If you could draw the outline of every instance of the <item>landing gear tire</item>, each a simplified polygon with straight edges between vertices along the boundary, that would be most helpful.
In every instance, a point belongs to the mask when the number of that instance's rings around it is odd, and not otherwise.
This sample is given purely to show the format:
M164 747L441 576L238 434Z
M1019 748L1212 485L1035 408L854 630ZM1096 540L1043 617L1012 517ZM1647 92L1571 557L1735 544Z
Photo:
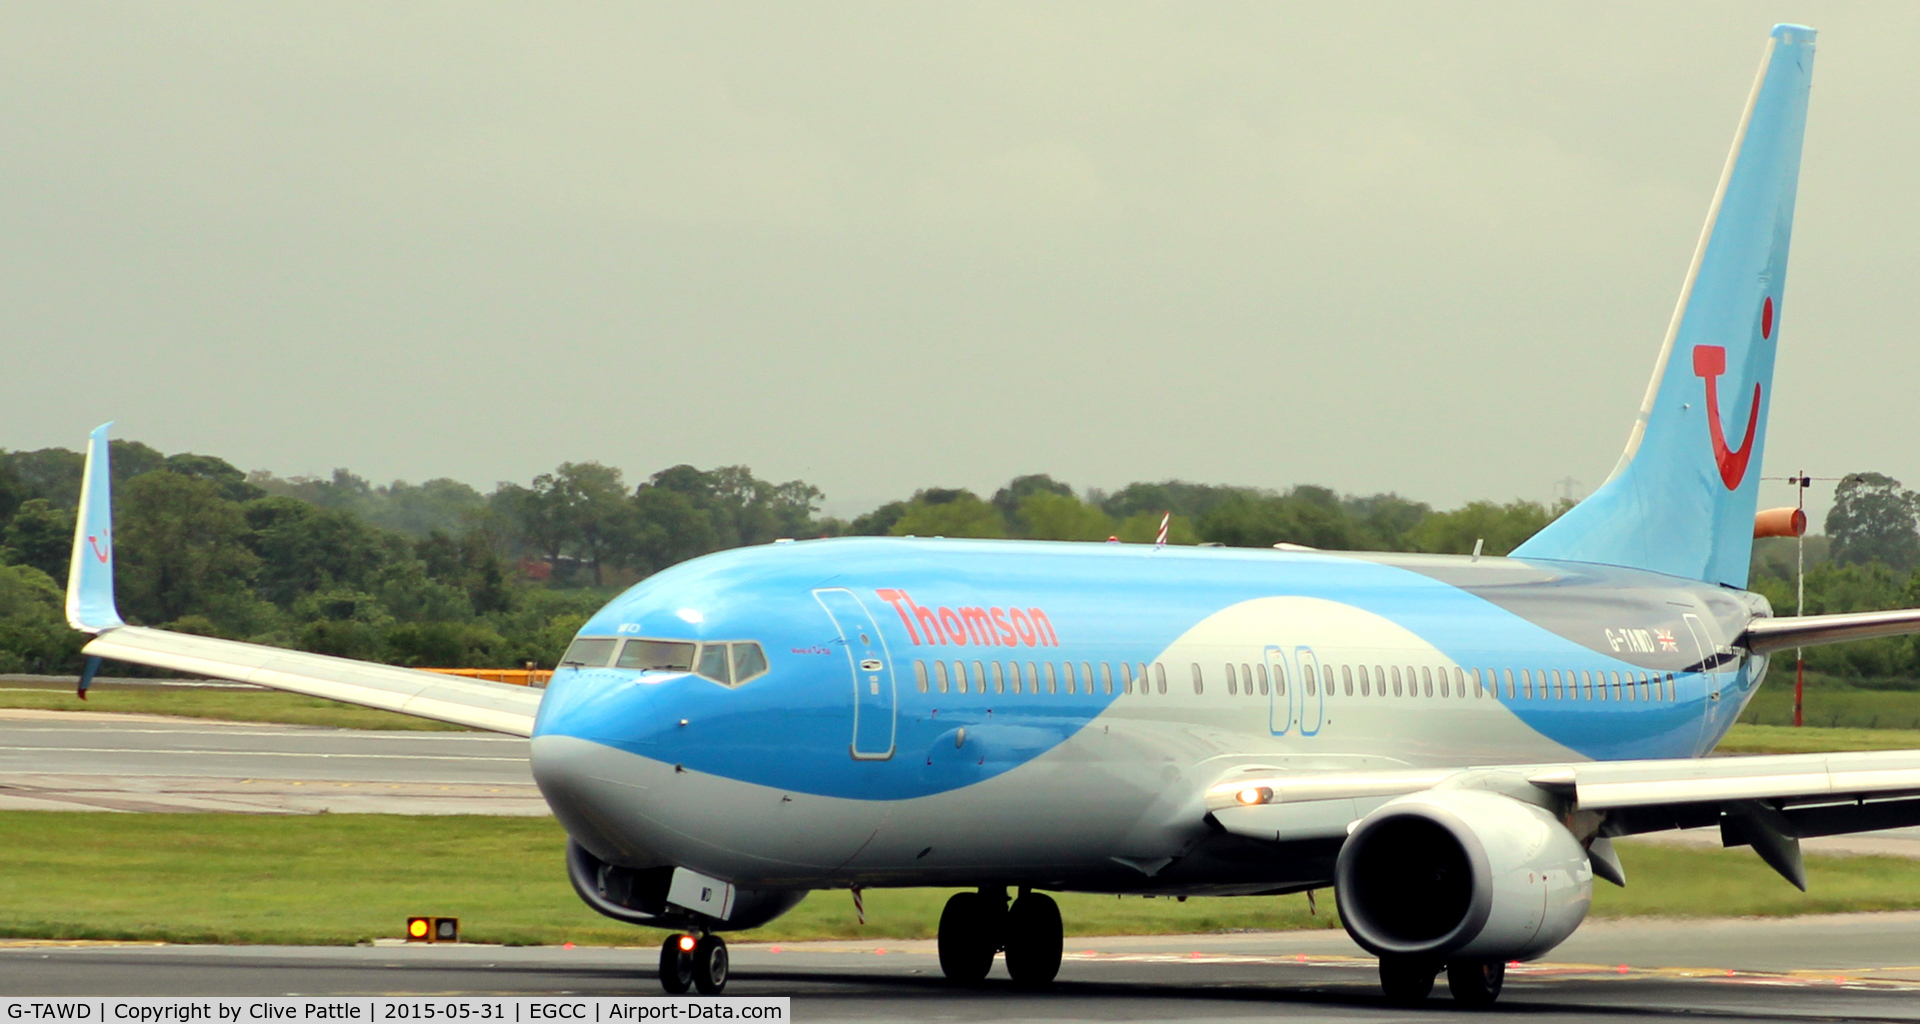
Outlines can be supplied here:
M677 995L687 993L694 983L694 961L691 943L683 948L683 940L693 940L693 935L675 934L667 937L661 948L659 963L659 977L662 987L668 994Z
M726 986L729 970L729 955L723 939L716 935L705 935L698 940L691 955L691 969L693 984L702 995L719 995Z
M1013 980L1022 986L1037 987L1052 983L1061 965L1063 946L1063 925L1057 903L1047 895L1031 892L1018 897L1007 913L1005 949L1006 968Z
M1505 962L1496 960L1453 961L1447 965L1448 987L1455 1002L1463 1006L1476 1007L1490 1006L1496 1001L1503 987Z
M966 984L978 983L987 976L1000 943L1000 927L1006 915L998 903L981 894L964 892L953 895L943 909L938 928L938 956L943 973L951 981Z
M1379 972L1382 989L1388 1001L1397 1005L1416 1005L1425 1001L1432 990L1439 966L1431 961L1413 957L1386 955L1379 958Z

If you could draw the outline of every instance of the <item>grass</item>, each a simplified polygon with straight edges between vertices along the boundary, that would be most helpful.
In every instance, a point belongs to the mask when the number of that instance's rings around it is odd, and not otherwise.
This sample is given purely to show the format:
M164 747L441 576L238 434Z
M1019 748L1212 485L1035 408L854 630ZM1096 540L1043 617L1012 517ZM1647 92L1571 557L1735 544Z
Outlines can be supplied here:
M61 690L0 684L0 708L21 708L83 712L140 713L253 722L268 722L345 728L389 730L463 731L462 727L394 713L285 692L267 691L114 686L91 689L87 700L80 700L71 689Z
M652 945L661 933L618 925L584 908L563 876L564 835L553 820L491 817L152 815L0 811L0 935L17 938L158 940L175 942L341 944L397 935L410 914L458 915L466 939L481 942ZM1746 851L1699 850L1627 843L1620 849L1632 886L1624 891L1598 882L1593 914L1599 917L1781 915L1920 908L1920 862L1880 857L1807 857L1811 894L1798 893ZM1309 914L1306 897L1197 897L1186 901L1069 894L1058 896L1070 935L1339 927L1330 892L1321 892L1318 915ZM742 940L930 938L948 890L910 889L866 892L868 925L857 925L847 892L818 892L772 925L737 935Z
M1814 678L1810 673L1804 700L1804 719L1808 726L1867 729L1920 730L1920 690L1853 689L1840 682ZM1785 672L1773 671L1739 718L1742 723L1790 727L1792 720L1793 681L1790 663Z
M1901 749L1920 749L1920 731L1899 729L1835 728L1809 726L1796 728L1786 725L1762 725L1736 724L1715 749L1718 754L1807 753L1838 751Z

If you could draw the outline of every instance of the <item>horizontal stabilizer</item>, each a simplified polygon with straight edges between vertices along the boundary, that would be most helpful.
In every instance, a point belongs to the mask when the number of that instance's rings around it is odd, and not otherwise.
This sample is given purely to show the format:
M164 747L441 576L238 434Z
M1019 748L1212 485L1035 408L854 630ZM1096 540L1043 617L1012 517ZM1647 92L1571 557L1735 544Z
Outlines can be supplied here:
M1758 619L1751 623L1737 643L1756 654L1764 654L1788 648L1812 646L1855 640L1920 633L1920 609L1900 609L1896 610Z

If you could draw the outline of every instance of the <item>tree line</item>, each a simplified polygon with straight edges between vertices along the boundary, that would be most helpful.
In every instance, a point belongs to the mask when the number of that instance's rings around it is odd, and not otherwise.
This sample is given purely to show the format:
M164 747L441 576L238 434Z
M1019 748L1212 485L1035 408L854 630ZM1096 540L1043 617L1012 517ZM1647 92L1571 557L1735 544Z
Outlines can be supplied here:
M243 472L218 456L165 454L135 440L112 441L118 602L128 622L403 665L487 667L553 663L584 619L616 590L669 566L714 551L790 538L889 534L1150 543L1168 516L1168 543L1260 547L1288 543L1326 549L1432 552L1506 554L1565 509L1534 502L1472 502L1447 511L1391 493L1355 496L1308 484L1280 490L1171 481L1080 491L1043 473L1017 477L989 496L958 488L926 488L849 520L819 515L822 491L805 481L762 481L745 466L669 467L631 485L618 467L572 461L522 483L501 482L488 494L450 478L376 485L344 469L322 479ZM84 458L76 451L0 451L0 671L74 672L83 638L66 628L60 605ZM1810 539L1809 612L1920 605L1920 498L1883 474L1857 474L1842 482L1825 536ZM1920 678L1920 647L1898 638L1820 650L1820 670L1858 679ZM1756 548L1754 585L1784 614L1792 613L1791 550L1783 571L1777 543Z

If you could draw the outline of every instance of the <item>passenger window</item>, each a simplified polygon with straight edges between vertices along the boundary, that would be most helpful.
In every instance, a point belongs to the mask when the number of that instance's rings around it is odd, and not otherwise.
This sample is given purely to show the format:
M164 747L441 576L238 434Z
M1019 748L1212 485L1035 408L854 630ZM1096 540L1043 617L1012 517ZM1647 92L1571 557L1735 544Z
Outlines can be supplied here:
M933 664L936 688L941 693L949 693L949 685L946 662L936 660Z
M1258 677L1259 695L1269 695L1269 677L1267 667L1264 662L1256 666Z
M1587 699L1592 700L1596 699L1605 700L1605 673L1594 673L1589 670L1582 670L1580 674Z
M1392 674L1393 690L1394 696L1402 696L1403 692L1401 671L1399 666L1392 667Z
M1357 670L1359 681L1359 692L1361 696L1369 696L1371 692L1369 671L1365 665L1360 665Z
M1134 691L1134 676L1132 663L1122 662L1121 667L1123 679L1123 692L1130 696Z
M1446 667L1442 666L1437 673L1439 681L1439 695L1444 698L1450 696L1450 689Z
M1020 663L1011 661L1006 663L1005 668L1010 687L1012 693L1018 694L1024 692Z
M1061 678L1065 692L1070 694L1077 693L1075 672L1072 663L1063 661L1060 665Z
M1551 676L1552 684L1551 691L1553 699L1559 700L1564 698L1565 693L1563 677L1560 670L1551 670Z
M1313 666L1307 665L1302 668L1302 676L1305 687L1305 695L1310 696L1318 695L1318 676Z
M635 639L626 642L616 663L616 667L628 669L686 671L691 670L697 645L687 642ZM574 653L570 648L568 658L572 657Z
M1080 666L1082 680L1084 684L1085 692L1090 695L1095 694L1095 679L1091 664L1083 661Z
M1344 693L1348 696L1354 695L1354 680L1351 666L1343 665L1341 671Z
M929 689L929 676L924 661L917 660L913 663L917 692L926 693Z
M979 661L973 661L972 666L972 674L978 685L979 691L984 694L988 692L988 676L984 662Z
M743 684L769 671L769 665L760 644L753 642L738 642L730 645L735 685Z
M1287 696L1287 676L1283 665L1275 664L1272 670L1273 675L1274 695L1283 697Z
M1456 699L1463 698L1466 696L1466 683L1465 670L1456 665L1453 670L1454 678Z
M574 666L591 668L606 667L612 658L614 645L619 642L614 639L580 638L573 641L559 663L561 667ZM691 649L693 645L687 643L685 646Z
M1236 672L1233 664L1229 662L1225 664L1225 682L1228 695L1235 695L1238 693Z
M1513 670L1511 668L1504 670L1504 676L1506 687L1508 700L1516 699L1515 679Z
M1432 698L1434 689L1430 668L1422 667L1420 672L1424 687L1424 695Z
M703 644L701 648L696 670L697 674L723 684L731 685L728 669L726 644Z
M1059 690L1059 682L1054 663L1049 662L1044 664L1046 679L1046 692L1050 694L1057 694Z
M1204 686L1201 667L1196 663L1190 665L1192 678L1193 690L1195 694L1201 694L1204 690Z
M996 661L991 664L994 693L999 694L1006 693L1006 684L1002 664Z
M969 683L963 662L955 661L952 665L952 676L956 692L969 693Z
M1167 685L1166 676L1163 663L1155 662L1153 665L1154 674L1157 692L1162 695L1166 694L1167 690Z
M1520 673L1524 686L1524 697L1527 699L1533 699L1534 695L1534 689L1532 677L1530 670L1523 668Z
M1037 664L1029 661L1025 666L1025 678L1028 691L1037 695L1042 693L1039 670Z
M1115 689L1112 668L1110 663L1103 662L1101 666L1101 675L1103 691L1103 695L1112 695Z

